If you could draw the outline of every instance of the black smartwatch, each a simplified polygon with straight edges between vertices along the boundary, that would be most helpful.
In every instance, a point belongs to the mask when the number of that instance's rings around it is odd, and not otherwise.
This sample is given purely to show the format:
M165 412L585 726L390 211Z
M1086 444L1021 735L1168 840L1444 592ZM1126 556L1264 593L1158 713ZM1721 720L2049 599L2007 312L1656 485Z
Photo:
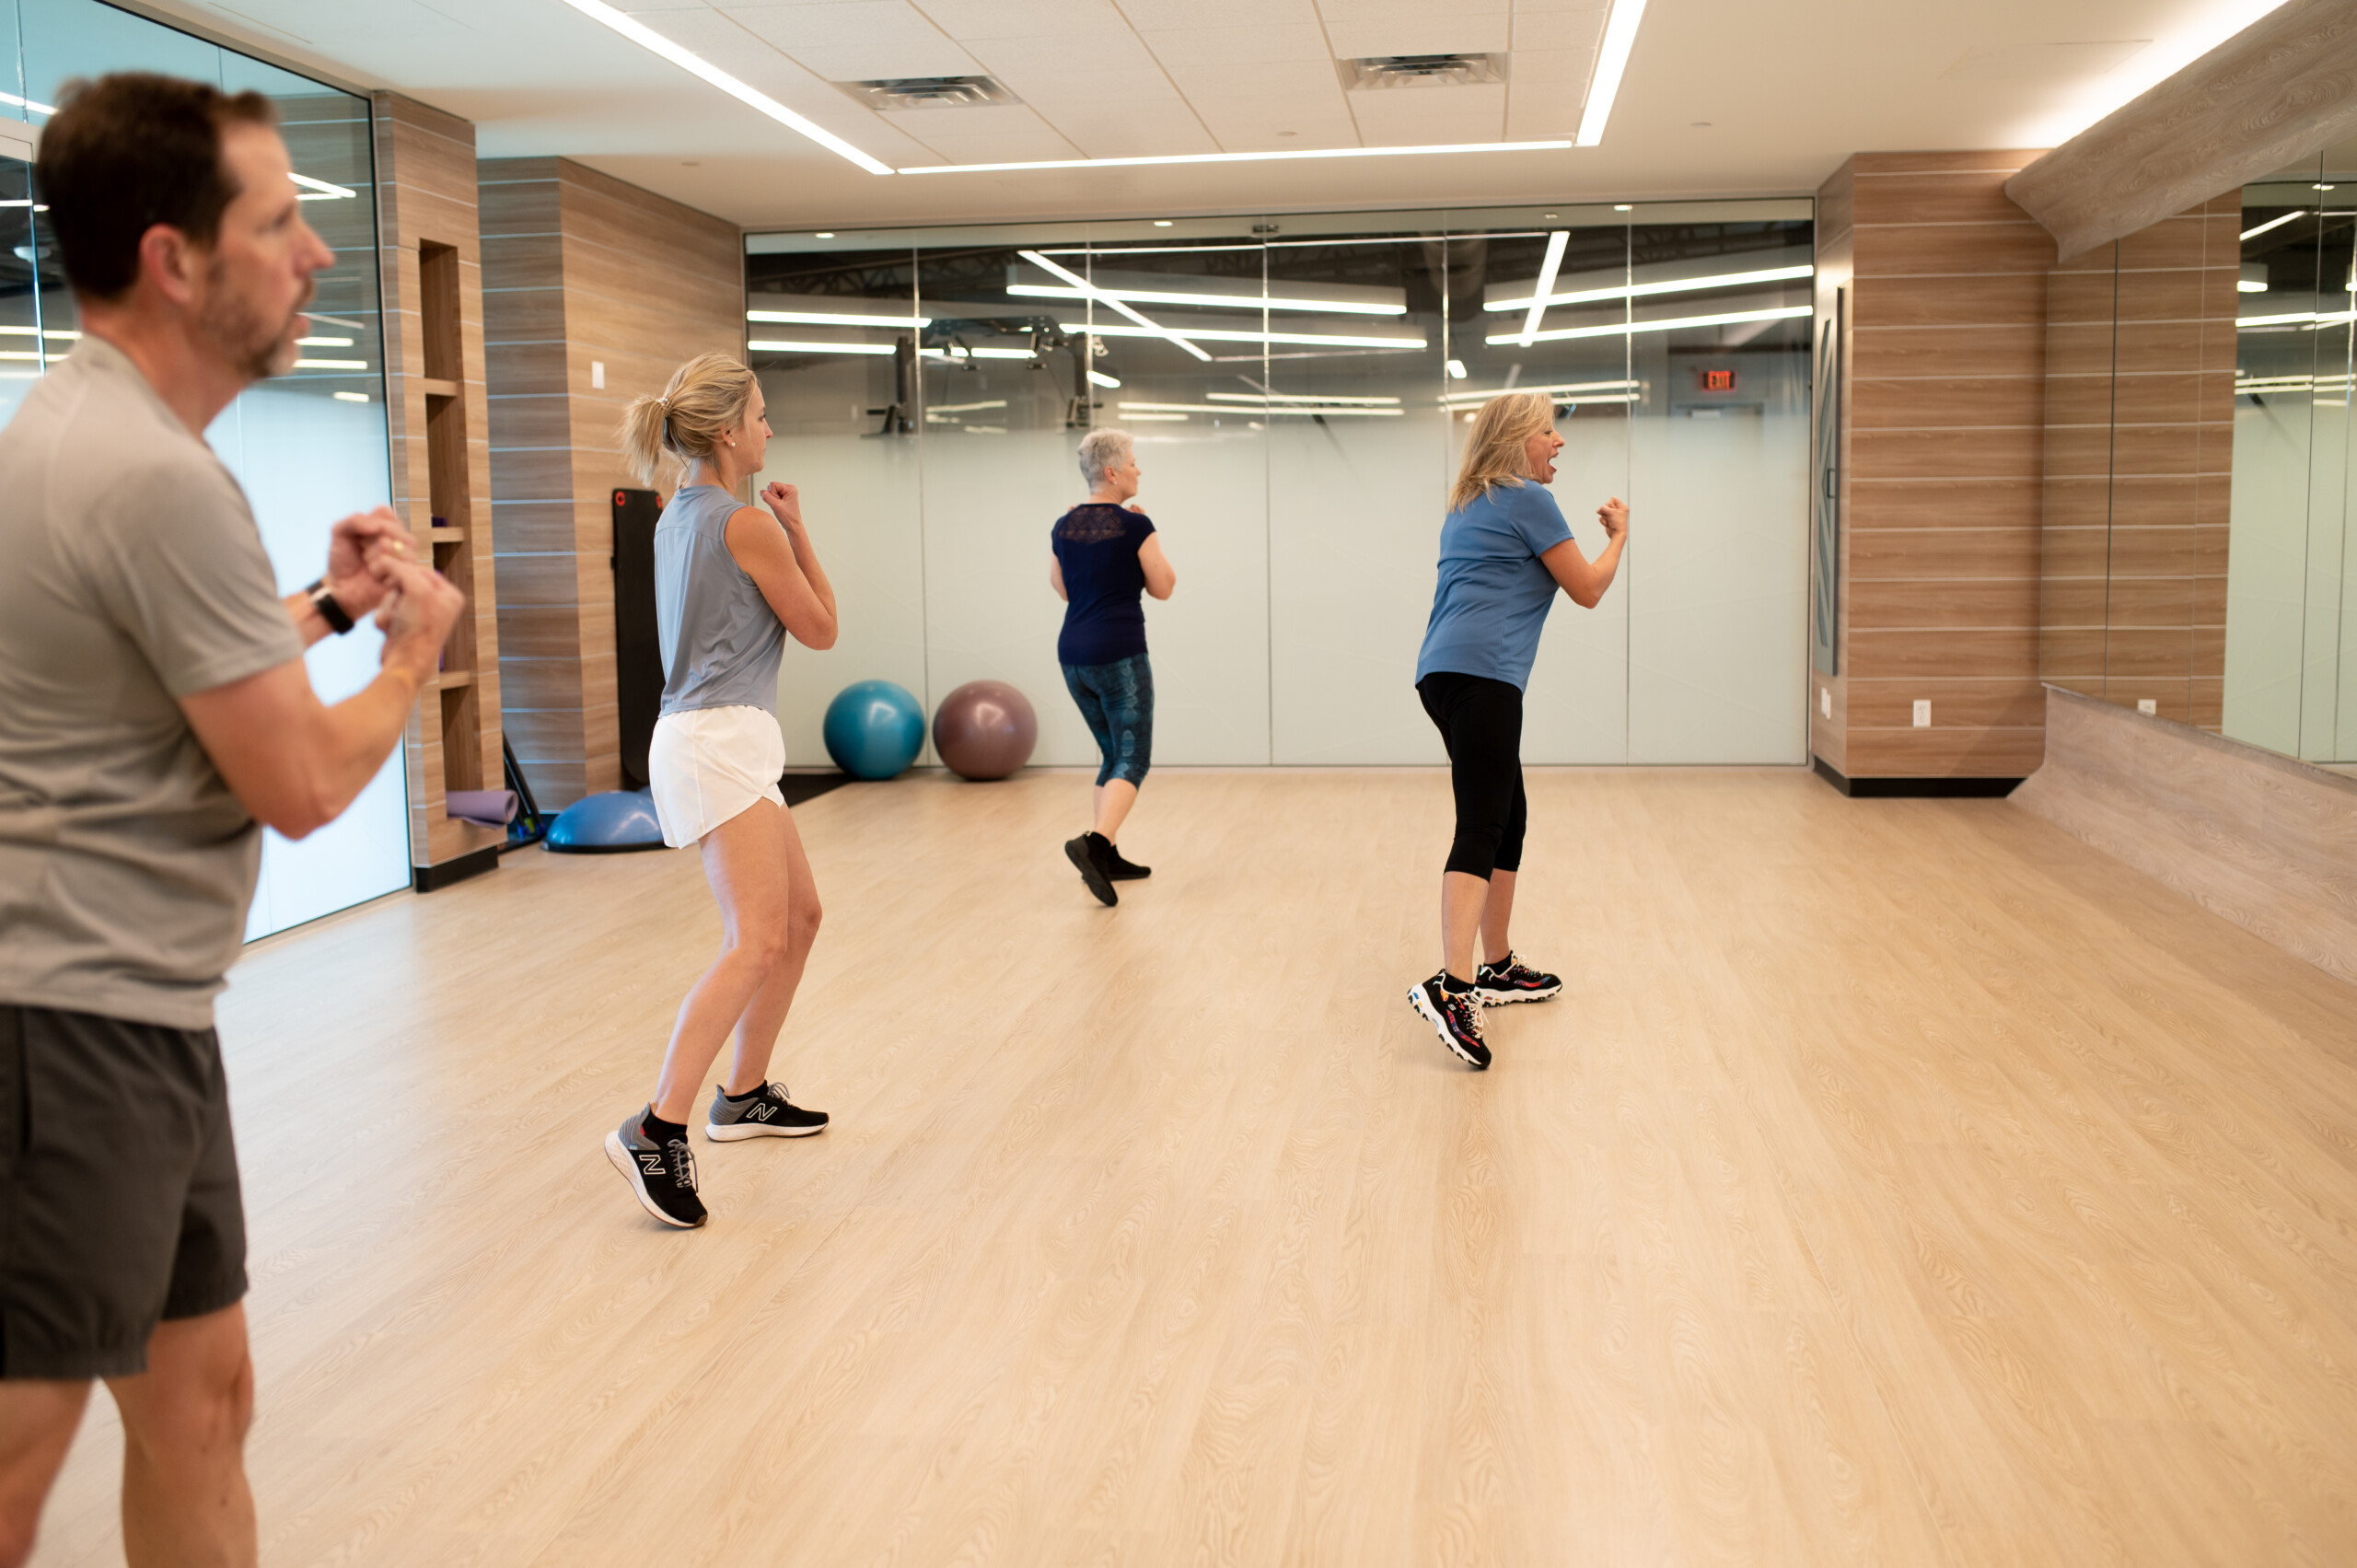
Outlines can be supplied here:
M352 632L355 623L334 597L323 577L316 581L305 590L310 603L333 632L339 635Z

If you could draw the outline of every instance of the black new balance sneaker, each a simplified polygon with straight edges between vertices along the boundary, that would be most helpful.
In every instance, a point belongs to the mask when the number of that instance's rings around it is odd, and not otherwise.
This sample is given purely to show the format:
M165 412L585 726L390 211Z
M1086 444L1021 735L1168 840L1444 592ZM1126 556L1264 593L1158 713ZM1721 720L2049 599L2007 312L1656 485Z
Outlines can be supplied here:
M1120 854L1117 847L1108 842L1106 848L1106 869L1109 879L1115 882L1145 878L1151 875L1150 867L1132 863Z
M718 1085L706 1123L707 1136L714 1141L736 1141L762 1136L802 1137L824 1132L830 1121L827 1113L792 1105L784 1086L772 1083L741 1099L731 1098Z
M1445 970L1411 988L1408 996L1412 1007L1434 1028L1443 1044L1476 1070L1486 1070L1492 1057L1482 1038L1479 1006L1473 988L1453 993L1445 986Z
M1106 857L1112 846L1102 836L1092 830L1066 842L1063 847L1068 857L1079 871L1090 892L1104 905L1112 906L1118 903L1118 894L1112 886Z
M1474 989L1480 1004L1484 1006L1548 1000L1559 995L1562 989L1562 980L1554 974L1536 970L1522 963L1511 950L1503 963L1495 965L1483 963L1477 971Z
M708 1214L697 1195L697 1180L692 1155L684 1138L672 1139L661 1146L644 1132L644 1112L633 1113L616 1132L609 1134L605 1145L609 1159L631 1184L633 1194L647 1213L665 1224L682 1229L703 1225Z

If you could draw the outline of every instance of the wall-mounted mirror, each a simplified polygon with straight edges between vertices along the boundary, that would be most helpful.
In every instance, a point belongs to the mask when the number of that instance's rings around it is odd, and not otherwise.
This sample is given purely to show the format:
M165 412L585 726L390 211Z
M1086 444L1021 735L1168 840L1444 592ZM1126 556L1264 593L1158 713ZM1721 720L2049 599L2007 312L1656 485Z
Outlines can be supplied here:
M2351 391L2357 355L2357 145L2347 145L2061 265L2049 274L2040 669L2048 682L2315 762L2357 771L2357 549L2352 549Z

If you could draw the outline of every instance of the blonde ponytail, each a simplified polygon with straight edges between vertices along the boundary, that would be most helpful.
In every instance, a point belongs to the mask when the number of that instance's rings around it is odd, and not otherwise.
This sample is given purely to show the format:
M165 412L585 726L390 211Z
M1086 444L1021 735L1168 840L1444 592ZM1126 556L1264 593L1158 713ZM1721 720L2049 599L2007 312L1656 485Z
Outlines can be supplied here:
M1448 511L1457 512L1494 486L1518 487L1528 476L1527 442L1532 436L1553 427L1553 400L1545 392L1508 392L1488 400L1476 414L1469 436L1462 466L1449 494Z
M695 460L711 457L725 433L743 424L757 384L752 371L727 355L713 353L700 355L677 368L661 396L640 396L628 404L620 427L619 441L625 465L644 483L654 483L667 456L684 468Z

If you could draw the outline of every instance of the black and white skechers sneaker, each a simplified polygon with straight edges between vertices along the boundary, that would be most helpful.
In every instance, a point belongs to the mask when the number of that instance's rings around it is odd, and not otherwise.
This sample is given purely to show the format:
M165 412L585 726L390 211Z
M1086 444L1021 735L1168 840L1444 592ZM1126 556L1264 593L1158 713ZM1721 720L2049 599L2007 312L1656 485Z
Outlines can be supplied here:
M1152 874L1149 867L1131 862L1121 855L1117 847L1109 842L1106 847L1105 860L1107 875L1109 880L1116 882L1146 878Z
M1434 1028L1443 1044L1475 1070L1487 1070L1492 1056L1482 1039L1479 1005L1474 989L1451 993L1444 984L1445 970L1412 987L1407 994L1412 1007Z
M763 1136L799 1137L823 1132L830 1122L827 1113L792 1105L784 1084L766 1083L758 1096L733 1101L718 1085L707 1119L706 1133L713 1141L736 1141Z
M634 1113L604 1142L609 1159L630 1183L634 1196L649 1214L665 1224L679 1228L696 1228L705 1224L708 1213L697 1195L697 1180L692 1155L685 1139L674 1139L660 1146L644 1132L642 1112Z
M1563 987L1560 976L1533 970L1520 961L1511 950L1503 964L1482 964L1477 971L1474 989L1480 1004L1484 1006L1548 1000L1559 995Z
M1118 894L1114 889L1104 856L1110 849L1110 843L1092 830L1065 842L1063 850L1082 877L1089 890L1101 903L1109 907L1118 903Z

